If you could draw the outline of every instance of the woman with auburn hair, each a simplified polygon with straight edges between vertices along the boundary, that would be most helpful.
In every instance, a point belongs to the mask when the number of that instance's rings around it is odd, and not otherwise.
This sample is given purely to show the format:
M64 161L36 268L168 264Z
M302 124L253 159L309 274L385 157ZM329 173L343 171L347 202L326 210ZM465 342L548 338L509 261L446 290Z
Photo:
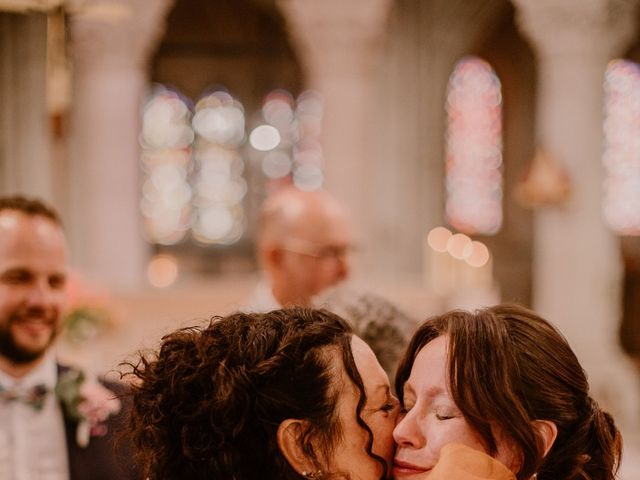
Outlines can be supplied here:
M420 480L431 476L444 446L453 442L487 453L507 466L518 480L614 480L621 454L621 436L611 416L602 410L591 397L585 373L567 342L553 326L530 310L514 305L501 305L474 312L454 311L427 320L414 335L396 376L396 387L402 406L401 419L393 433L397 444L393 472L397 480Z
M132 388L133 405L128 430L145 477L151 480L196 479L216 480L349 478L355 480L376 480L388 477L394 446L392 436L399 403L390 391L388 379L369 347L353 333L344 320L326 311L298 308L259 314L236 313L225 317L215 317L206 328L181 329L164 337L155 358L142 357L131 373L137 379Z

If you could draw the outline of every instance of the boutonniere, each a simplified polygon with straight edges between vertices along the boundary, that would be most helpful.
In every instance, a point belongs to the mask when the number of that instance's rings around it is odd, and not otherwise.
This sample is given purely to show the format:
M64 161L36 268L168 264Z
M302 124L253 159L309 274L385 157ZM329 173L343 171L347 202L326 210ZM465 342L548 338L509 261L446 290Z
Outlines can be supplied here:
M102 436L108 432L106 421L110 416L118 413L122 405L113 392L96 382L87 381L83 372L75 369L69 369L60 374L55 390L56 396L62 405L67 417L77 423L76 436L76 443L83 448L88 446L91 437Z

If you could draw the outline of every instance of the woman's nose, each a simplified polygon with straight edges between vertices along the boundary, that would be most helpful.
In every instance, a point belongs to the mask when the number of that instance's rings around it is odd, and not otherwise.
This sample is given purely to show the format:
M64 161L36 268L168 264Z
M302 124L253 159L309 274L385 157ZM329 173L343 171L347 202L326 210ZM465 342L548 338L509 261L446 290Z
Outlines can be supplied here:
M399 421L396 426L393 432L393 438L397 445L402 446L409 446L415 448L420 448L424 443L424 436L420 427L417 416L412 410L406 414L399 417Z

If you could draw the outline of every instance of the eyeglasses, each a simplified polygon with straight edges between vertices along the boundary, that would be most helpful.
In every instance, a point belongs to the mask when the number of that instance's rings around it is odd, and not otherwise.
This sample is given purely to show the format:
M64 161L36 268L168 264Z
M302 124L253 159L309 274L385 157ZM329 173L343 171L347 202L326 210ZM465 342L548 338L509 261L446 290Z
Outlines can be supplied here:
M345 245L326 245L314 244L310 242L300 241L293 241L282 247L283 250L301 255L322 259L341 259L345 258L355 251L355 247L349 244Z

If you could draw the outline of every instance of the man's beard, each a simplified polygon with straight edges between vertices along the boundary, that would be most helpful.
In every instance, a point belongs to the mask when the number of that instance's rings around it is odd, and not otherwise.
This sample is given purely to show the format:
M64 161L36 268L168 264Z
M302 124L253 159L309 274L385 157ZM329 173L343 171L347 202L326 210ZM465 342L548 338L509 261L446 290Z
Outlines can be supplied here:
M50 337L46 344L41 348L37 349L29 349L18 344L12 331L12 325L22 319L17 315L11 315L4 321L0 320L0 354L16 365L28 364L42 357L54 341L57 335L57 328L53 329Z

